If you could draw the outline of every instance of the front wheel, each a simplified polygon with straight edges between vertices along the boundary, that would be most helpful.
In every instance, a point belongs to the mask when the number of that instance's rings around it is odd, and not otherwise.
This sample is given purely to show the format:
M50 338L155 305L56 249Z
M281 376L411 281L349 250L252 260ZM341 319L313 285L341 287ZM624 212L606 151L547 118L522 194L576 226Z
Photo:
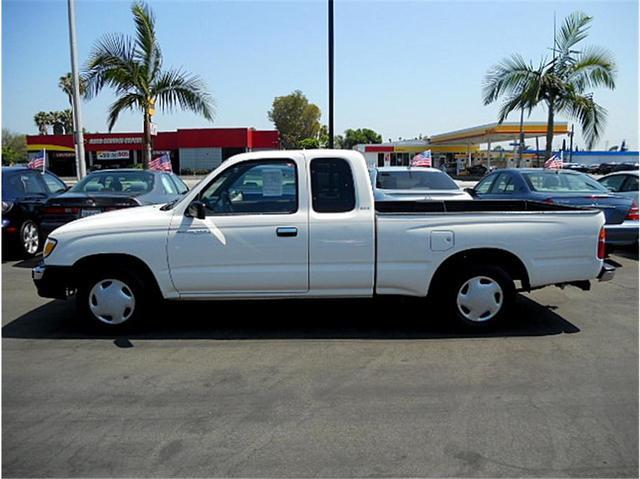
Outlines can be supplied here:
M489 328L503 320L513 305L516 292L512 278L500 267L489 265L474 265L457 273L448 281L445 308L456 317L458 321L468 327L479 329Z
M117 331L126 329L133 323L137 322L146 308L147 300L142 281L134 274L125 271L111 270L96 273L89 275L83 285L79 287L76 298L79 315L83 318L89 319L92 324L102 330Z
M38 251L40 247L40 234L38 226L33 220L25 220L20 227L20 238L19 238L22 254L28 257L34 256Z

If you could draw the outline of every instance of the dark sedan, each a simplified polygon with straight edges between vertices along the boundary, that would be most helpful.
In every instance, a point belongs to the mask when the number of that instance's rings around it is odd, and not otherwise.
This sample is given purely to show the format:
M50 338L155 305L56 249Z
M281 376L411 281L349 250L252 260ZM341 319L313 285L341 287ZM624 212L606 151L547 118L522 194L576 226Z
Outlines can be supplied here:
M118 169L116 170L104 170L93 172L80 181L68 191L46 202L41 211L41 226L44 233L49 233L58 227L76 219L113 210L144 205L169 203L187 192L188 188L182 180L173 173L158 171L146 171L131 169Z
M523 199L576 206L600 208L604 213L607 245L630 245L638 242L638 206L634 200L613 193L588 175L576 171L541 169L504 169L494 172L483 179L472 189L466 190L478 199Z
M9 246L17 247L23 256L33 256L40 248L42 236L39 221L39 215L40 209L47 199L67 190L65 183L56 176L48 171L44 172L23 167L2 167L2 228L3 242Z

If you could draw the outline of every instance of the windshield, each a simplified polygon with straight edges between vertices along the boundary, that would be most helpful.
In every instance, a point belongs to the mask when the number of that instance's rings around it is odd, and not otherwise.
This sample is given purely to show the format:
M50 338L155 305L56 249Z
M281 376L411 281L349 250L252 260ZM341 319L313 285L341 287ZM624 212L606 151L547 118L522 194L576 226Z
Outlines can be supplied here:
M458 186L449 176L442 172L433 171L406 170L408 171L378 171L376 182L376 188L387 190L457 190Z
M537 171L535 172L523 172L523 175L530 188L534 191L548 193L608 193L609 191L602 185L587 175L552 171Z
M126 193L141 194L150 192L153 188L154 180L154 175L150 173L142 171L131 171L119 172L112 171L108 172L96 172L92 173L75 185L70 191L80 193Z

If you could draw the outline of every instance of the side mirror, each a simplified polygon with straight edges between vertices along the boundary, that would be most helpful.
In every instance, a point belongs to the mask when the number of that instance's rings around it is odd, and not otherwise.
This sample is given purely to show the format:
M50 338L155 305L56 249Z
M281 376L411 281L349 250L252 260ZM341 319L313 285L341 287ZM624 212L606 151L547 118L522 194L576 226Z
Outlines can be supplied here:
M196 200L190 203L185 213L185 216L199 219L204 220L205 218L205 207L203 202Z
M471 188L465 188L464 191L474 198L477 197L477 193L476 193L475 189Z

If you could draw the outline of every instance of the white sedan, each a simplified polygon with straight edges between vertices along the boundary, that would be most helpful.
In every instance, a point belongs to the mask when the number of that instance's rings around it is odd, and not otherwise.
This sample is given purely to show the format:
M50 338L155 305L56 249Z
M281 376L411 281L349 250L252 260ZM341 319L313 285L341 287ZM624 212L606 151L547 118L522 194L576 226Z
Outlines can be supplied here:
M435 168L419 167L395 166L397 167L382 167L370 169L370 176L374 194L376 201L405 201L428 200L473 200L471 196L460 188L447 174Z

